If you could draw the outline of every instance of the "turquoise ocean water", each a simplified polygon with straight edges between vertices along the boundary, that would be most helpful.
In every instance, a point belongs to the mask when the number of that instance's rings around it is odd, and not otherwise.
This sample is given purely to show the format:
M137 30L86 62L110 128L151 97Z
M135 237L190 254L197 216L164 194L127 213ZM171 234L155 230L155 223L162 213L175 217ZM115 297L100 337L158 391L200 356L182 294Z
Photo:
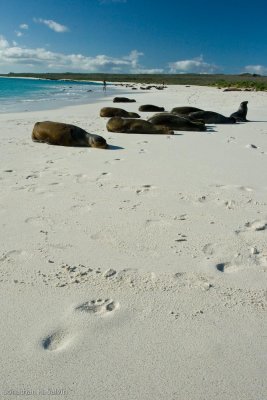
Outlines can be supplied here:
M34 79L8 78L4 78L0 77L0 113L13 112L35 111L45 109L52 109L70 105L90 103L103 96L103 88L102 83L69 81L58 81ZM107 93L111 94L114 89L107 88Z

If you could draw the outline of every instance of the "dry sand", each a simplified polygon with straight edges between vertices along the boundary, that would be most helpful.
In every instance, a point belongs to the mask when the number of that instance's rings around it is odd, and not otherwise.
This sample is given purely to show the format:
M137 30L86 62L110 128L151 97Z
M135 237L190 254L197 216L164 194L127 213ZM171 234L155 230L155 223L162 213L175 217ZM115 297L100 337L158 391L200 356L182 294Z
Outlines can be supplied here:
M175 106L190 105L228 115L237 110L241 101L248 100L248 118L251 122L233 125L214 125L209 132L178 132L173 136L131 135L106 132L106 119L99 116L100 107L113 105L110 94L97 103L55 110L12 114L0 114L0 172L1 188L0 197L1 379L1 394L4 399L27 397L36 399L53 398L103 400L214 400L262 400L266 394L266 324L267 214L267 92L223 92L215 88L170 86L163 91L131 91L128 96L137 99L136 103L117 105L130 111L137 111L140 105L150 103L170 109ZM31 142L31 133L34 122L43 120L52 120L75 124L91 132L103 135L111 146L110 150L58 147ZM140 113L145 118L152 114Z

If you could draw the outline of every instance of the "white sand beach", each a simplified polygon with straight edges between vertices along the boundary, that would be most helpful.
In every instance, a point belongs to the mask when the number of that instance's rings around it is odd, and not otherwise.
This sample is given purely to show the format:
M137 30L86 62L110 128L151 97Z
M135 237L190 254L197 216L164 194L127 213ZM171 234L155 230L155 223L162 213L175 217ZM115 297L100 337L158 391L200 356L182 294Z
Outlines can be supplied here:
M191 86L168 86L165 90L129 91L126 95L137 102L117 106L136 113L142 103L163 106L168 111L175 107L188 105L218 112L227 116L238 109L240 102L248 100L248 122L230 125L211 125L208 132L176 132L173 136L109 133L106 129L107 118L98 116L103 106L114 106L109 92L94 104L34 112L0 114L0 179L1 183L0 202L1 394L3 399L34 398L110 400L263 400L267 390L266 379L267 173L267 92L225 92L215 88ZM70 123L105 137L110 146L108 150L54 146L31 142L31 132L35 122L46 120ZM152 113L139 113L146 120Z

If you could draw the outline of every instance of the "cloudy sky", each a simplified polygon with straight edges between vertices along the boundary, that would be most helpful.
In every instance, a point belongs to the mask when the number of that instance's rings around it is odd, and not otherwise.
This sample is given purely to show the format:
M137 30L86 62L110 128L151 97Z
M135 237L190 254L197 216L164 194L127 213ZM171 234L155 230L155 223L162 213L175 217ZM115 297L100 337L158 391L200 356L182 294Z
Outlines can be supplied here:
M41 0L0 0L0 73L17 72L67 72L154 73L195 73L236 73L249 72L267 75L267 25L266 21L267 7L266 0L227 0L221 1L205 0Z

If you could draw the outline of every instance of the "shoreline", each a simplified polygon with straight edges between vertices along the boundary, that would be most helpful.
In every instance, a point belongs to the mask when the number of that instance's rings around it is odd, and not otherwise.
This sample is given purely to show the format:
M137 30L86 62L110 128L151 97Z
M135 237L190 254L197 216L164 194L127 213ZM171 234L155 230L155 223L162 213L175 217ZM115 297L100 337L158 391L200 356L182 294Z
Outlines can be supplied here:
M9 101L4 104L0 102L1 107L0 114L4 114L6 113L10 114L13 112L33 112L37 111L58 109L75 105L93 104L96 102L101 101L102 97L106 96L100 88L102 87L99 83L96 90L86 90L82 93L72 93L69 99L67 95L64 99L55 97L49 100L46 98L29 99L25 100L15 97L14 100L10 99ZM108 91L111 96L116 94L116 92L122 92L124 91L112 85L108 85ZM72 81L66 82L66 85L72 82L82 85L87 82ZM88 86L95 88L95 82L90 81ZM62 83L66 81L54 81ZM33 79L31 78L20 78L23 79ZM58 93L61 93L60 86ZM43 79L43 81L51 81ZM46 96L50 96L47 92Z

